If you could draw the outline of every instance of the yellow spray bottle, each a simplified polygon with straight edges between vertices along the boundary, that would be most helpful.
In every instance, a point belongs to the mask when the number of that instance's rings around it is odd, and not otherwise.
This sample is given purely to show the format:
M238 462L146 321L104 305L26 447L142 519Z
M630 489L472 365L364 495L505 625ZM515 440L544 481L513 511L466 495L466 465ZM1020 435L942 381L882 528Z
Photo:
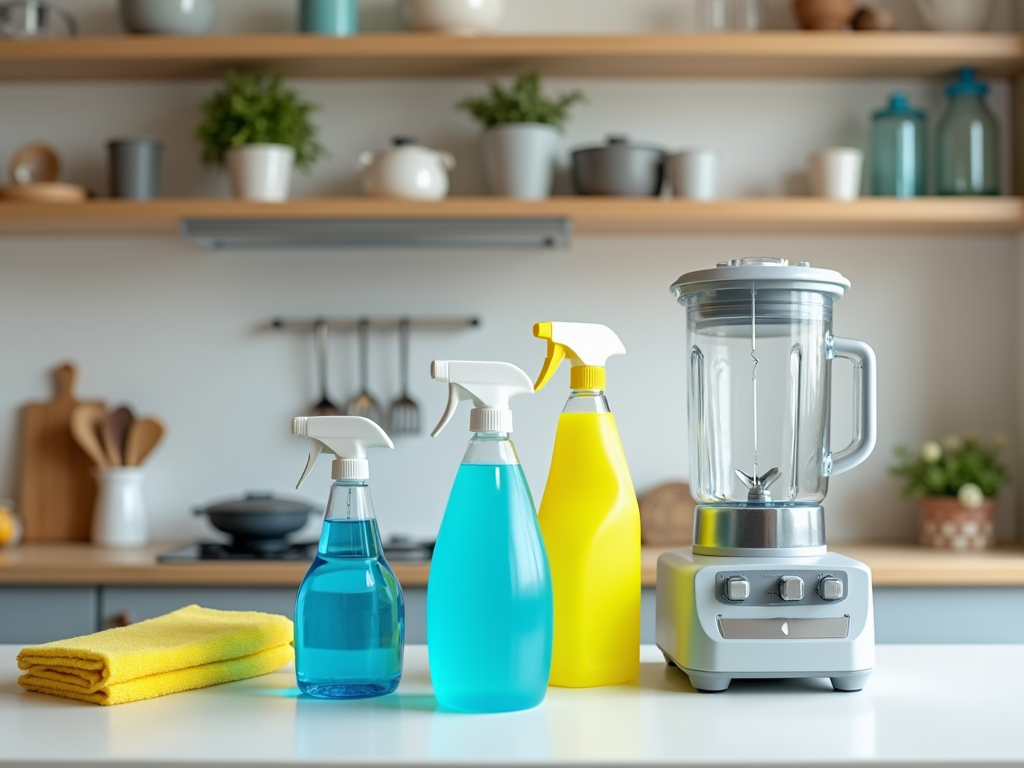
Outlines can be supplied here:
M639 671L641 575L639 507L614 419L605 397L605 365L608 357L626 353L618 336L603 324L547 322L534 325L534 336L547 340L547 359L534 387L542 390L566 357L571 360L571 395L559 419L549 476L539 510L539 521L551 569L555 608L553 656L550 685L573 687L589 687L618 684L635 678Z

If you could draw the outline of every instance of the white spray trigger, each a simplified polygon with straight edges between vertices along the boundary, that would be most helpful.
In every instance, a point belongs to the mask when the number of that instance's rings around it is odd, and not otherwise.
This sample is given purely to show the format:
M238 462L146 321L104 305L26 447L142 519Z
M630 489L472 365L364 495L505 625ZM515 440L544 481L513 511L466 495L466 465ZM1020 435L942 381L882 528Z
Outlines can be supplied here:
M351 416L321 416L317 417L297 417L293 419L292 432L297 436L310 438L310 447L306 467L296 487L300 487L307 478L323 450L333 454L337 457L332 464L332 478L336 480L366 480L369 476L369 468L365 450L372 448L393 448L393 443L381 427L369 419Z
M516 366L506 362L490 361L432 361L430 374L432 379L449 384L448 402L443 416L431 434L435 436L445 428L455 413L460 402L471 400L474 406L471 415L470 430L476 432L510 432L512 428L512 416L509 404L510 397L522 394L533 394L533 385L528 376Z

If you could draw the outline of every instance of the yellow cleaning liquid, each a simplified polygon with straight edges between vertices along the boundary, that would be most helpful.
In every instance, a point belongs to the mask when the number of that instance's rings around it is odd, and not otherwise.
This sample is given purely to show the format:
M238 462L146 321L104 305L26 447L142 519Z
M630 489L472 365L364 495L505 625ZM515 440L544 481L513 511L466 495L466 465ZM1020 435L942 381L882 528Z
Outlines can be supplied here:
M612 413L562 413L559 420L550 472L539 512L539 521L550 565L554 596L554 645L550 684L565 687L590 687L618 684L637 678L639 670L641 574L639 510L628 467Z

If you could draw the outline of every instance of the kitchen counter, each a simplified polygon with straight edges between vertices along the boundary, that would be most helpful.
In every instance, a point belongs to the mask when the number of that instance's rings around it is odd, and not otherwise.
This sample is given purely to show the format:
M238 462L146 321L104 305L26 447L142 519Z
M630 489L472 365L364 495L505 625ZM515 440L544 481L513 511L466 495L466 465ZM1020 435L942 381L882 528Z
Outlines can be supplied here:
M128 550L104 549L84 544L23 545L13 549L0 550L0 585L38 585L229 586L297 586L309 566L300 562L251 561L180 563L156 563L157 555L178 546L172 542ZM1024 586L1024 548L1008 548L976 553L961 553L923 548L912 545L841 544L831 549L864 562L872 569L874 586ZM430 564L393 562L392 566L402 584L409 587L426 586ZM642 555L642 579L645 586L655 585L657 558L664 548L644 547Z
M1019 726L1019 691L1024 689L1024 646L879 646L876 672L862 693L837 694L825 681L740 681L723 694L695 694L682 673L666 665L653 645L641 648L642 669L638 684L594 689L550 689L543 704L531 711L499 715L471 716L438 710L430 684L424 646L408 647L403 683L393 696L359 702L316 701L298 696L291 668L260 678L108 709L21 691L16 685L15 646L0 646L0 764L65 765L258 766L343 765L433 766L460 763L480 765L720 766L795 765L836 766L980 766L1024 763L1024 731Z

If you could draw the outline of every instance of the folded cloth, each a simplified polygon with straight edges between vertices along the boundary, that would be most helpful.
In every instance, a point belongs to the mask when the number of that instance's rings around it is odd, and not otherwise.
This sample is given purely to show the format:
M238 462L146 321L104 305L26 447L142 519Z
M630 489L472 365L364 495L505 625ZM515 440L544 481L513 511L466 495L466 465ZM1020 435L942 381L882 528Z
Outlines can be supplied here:
M160 617L124 627L23 649L18 656L18 667L26 672L17 682L25 689L104 705L124 703L253 677L274 671L294 659L292 622L287 617L256 612L219 611L192 605Z

